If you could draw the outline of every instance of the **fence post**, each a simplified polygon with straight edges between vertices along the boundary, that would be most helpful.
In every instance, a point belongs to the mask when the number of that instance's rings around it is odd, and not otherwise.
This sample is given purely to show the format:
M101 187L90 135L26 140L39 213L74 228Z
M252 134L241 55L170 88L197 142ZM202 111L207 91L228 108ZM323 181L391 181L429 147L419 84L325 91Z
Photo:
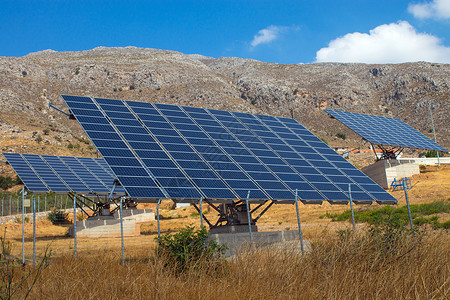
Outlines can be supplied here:
M410 208L408 196L407 190L406 179L407 179L406 176L403 180L403 187L405 195L405 199L406 199L408 213L410 225L412 232L413 230L413 225L411 213Z
M35 267L36 257L36 200L34 196L33 196L32 201L33 199L32 207L33 205L32 211L33 209L33 267Z
M25 264L25 219L24 212L25 204L24 206L25 192L25 188L23 188L22 191L22 262L24 266Z
M253 246L253 242L252 227L251 229L252 223L251 225L252 221L250 212L249 199L250 195L250 191L249 190L247 196L246 201L246 205L248 221L249 231L251 246L252 255L254 252Z
M125 265L124 248L124 239L123 222L123 197L121 197L120 200L120 221L121 237L121 241L122 259L122 265Z
M74 249L75 261L77 258L77 230L76 221L77 223L76 216L76 195L74 195L73 208L74 227Z
M304 258L304 245L303 234L302 232L300 218L299 213L298 196L298 191L296 188L295 195L295 203L297 215L298 228L300 240L301 249L302 255L303 260Z
M10 195L10 197L9 204L10 202L9 209L9 214L11 217L12 213L12 195Z

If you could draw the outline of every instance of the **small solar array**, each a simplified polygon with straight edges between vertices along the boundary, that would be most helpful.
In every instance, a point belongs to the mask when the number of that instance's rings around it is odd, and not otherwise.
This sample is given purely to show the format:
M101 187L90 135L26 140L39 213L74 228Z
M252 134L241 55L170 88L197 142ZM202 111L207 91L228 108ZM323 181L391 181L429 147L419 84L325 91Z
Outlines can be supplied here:
M349 202L348 185L352 183L352 199L356 202L368 202L397 203L394 198L296 121L292 119L163 104L61 95L63 99L130 197L144 199L172 198L181 201L204 198L213 201L227 201L247 198L248 191L250 200L263 201L270 200L293 201L298 193L298 199L306 203L328 201L335 203L345 203Z
M10 153L3 153L3 155L25 185L29 191L37 193L50 191L60 193L75 192L85 194L110 194L115 178L113 173L103 159L90 158L24 154ZM124 194L123 188L119 187L115 190L115 194Z
M416 130L399 119L372 115L348 112L331 110L323 110L354 131L372 144L376 144L403 147L433 150L448 152L448 150L442 147Z

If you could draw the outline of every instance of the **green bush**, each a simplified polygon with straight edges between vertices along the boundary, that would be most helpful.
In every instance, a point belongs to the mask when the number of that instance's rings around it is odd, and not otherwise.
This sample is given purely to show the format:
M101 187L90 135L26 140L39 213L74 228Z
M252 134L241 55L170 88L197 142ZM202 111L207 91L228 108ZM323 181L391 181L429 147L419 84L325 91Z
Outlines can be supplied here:
M210 261L222 258L227 246L225 245L220 245L214 241L207 241L208 233L207 228L197 229L192 225L187 225L178 232L173 234L169 233L162 235L159 241L159 246L157 250L157 255L166 259L168 264L175 266L178 270L183 271L193 267L200 266Z
M337 133L336 136L338 138L340 138L344 140L346 139L346 134L342 133Z
M5 177L1 176L0 177L0 188L5 189L11 188L13 186L19 184L23 183L22 182L19 177L16 176L16 178L12 178L8 176Z
M61 210L57 210L55 209L47 214L47 218L53 223L51 224L63 224L68 222L67 216L68 218L68 213L65 212Z
M399 207L387 206L376 209L370 209L358 211L355 211L355 221L368 223L372 225L377 225L390 224L390 226L401 227L409 224L409 218L406 206ZM450 202L444 201L436 201L436 202L414 205L410 205L411 215L414 224L419 225L430 224L434 228L446 228L449 224L439 222L439 216L425 217L428 216L443 213L450 213ZM334 214L326 213L326 217L330 218L334 221L342 221L351 220L351 211L349 210L339 214Z

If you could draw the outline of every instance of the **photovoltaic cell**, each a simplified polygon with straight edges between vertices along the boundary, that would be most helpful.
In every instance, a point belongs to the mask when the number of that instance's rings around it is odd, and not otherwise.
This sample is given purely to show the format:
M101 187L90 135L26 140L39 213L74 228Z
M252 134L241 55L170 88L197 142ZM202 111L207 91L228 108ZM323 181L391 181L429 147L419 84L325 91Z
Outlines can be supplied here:
M128 192L132 191L137 198L151 198L149 188L159 187L165 195L172 198L198 198L203 196L209 199L245 199L249 190L251 200L294 200L296 190L300 200L315 202L325 200L338 203L349 201L348 186L352 186L352 200L365 202L370 201L397 202L386 192L293 119L280 118L215 110L171 105L97 98L62 96L113 172Z
M2 153L5 158L25 185L29 191L34 192L47 192L50 190L41 179L20 154L14 153Z
M165 198L166 194L160 189L152 177L138 159L134 155L126 158L121 157L109 152L112 149L118 149L130 151L129 147L117 132L111 123L100 110L93 100L89 97L69 96L62 97L99 152L111 168L128 195L137 198ZM146 180L146 186L138 185L142 180ZM100 128L96 128L91 125L105 125ZM132 184L125 185L125 182Z
M323 110L354 131L372 144L376 144L432 150L448 152L448 150L442 147L399 119L365 114L331 110Z
M58 192L74 192L86 194L109 194L113 185L114 177L110 170L108 173L109 166L105 168L101 165L105 165L103 159L86 158L25 154L3 153L5 157L30 191L35 192L45 192L49 191ZM115 190L115 194L124 194L123 188L119 187Z
M201 189L207 189L209 192L221 190L228 193L230 187L239 198L245 198L250 190L250 199L268 199L268 197L258 188L254 182L246 176L230 158L225 155L219 148L185 112L180 108L176 106L170 106L155 104L154 107L148 103L145 108L145 115L142 111L143 106L140 102L139 107L141 111L135 111L137 115L144 123L147 127L158 139L169 136L184 139L176 143L164 143L164 147L177 162ZM156 116L161 113L165 117L158 122L151 122L152 116ZM128 100L127 104L134 109L134 103ZM235 198L235 194L229 193L227 198ZM233 173L222 172L225 171L233 170ZM170 126L164 126L167 122ZM214 163L222 163L220 166ZM165 128L163 131L159 128ZM225 170L220 167L223 166Z

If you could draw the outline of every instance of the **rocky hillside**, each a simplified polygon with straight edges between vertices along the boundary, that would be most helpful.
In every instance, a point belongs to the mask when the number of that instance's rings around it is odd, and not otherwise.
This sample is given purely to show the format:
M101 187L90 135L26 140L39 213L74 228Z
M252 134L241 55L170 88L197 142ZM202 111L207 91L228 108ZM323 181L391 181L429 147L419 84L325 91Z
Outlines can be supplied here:
M168 103L293 117L333 146L360 146L360 139L346 127L324 115L321 109L328 108L396 117L401 119L428 136L432 137L427 101L432 100L432 108L438 141L442 145L450 149L450 65L444 64L416 63L389 65L343 64L314 64L284 65L237 58L211 58L198 55L186 55L178 52L130 47L122 48L101 48L87 51L75 52L57 52L50 50L30 54L23 57L0 57L0 147L2 151L83 155L92 155L94 149L85 138L78 124L45 105L49 101L63 109L67 109L59 98L60 94L84 95L154 102ZM345 141L335 136L342 132L348 137Z

